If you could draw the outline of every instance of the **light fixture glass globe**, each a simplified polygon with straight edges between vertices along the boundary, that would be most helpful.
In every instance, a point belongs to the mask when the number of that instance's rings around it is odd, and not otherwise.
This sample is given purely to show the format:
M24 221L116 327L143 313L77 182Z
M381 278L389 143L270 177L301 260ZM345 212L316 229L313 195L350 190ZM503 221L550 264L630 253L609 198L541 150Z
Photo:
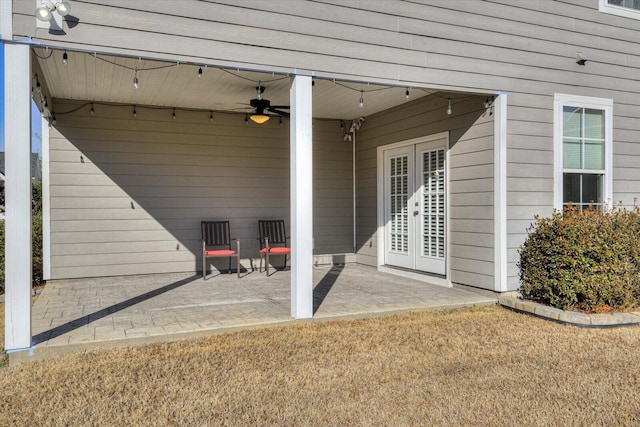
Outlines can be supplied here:
M70 6L68 2L63 1L56 4L56 9L59 15L64 16L68 15L70 11Z
M268 121L271 118L267 115L261 114L253 114L255 115L251 115L250 118L251 120L258 124L262 124Z
M52 18L52 16L51 12L48 7L45 6L41 6L36 9L36 18L41 21L46 22L50 21Z

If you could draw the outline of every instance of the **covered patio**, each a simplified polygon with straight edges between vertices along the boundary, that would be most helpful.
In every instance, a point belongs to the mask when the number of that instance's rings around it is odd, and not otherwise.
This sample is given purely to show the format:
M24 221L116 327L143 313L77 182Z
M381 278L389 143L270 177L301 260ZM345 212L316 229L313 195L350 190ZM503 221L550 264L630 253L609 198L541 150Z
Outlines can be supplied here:
M33 326L34 344L29 352L17 352L10 355L11 363L53 357L61 354L99 348L183 339L250 327L282 324L295 322L290 315L290 271L274 271L269 277L256 271L245 271L239 280L234 274L219 274L204 281L200 275L185 273L58 280L47 285L33 307ZM375 268L356 264L314 266L313 271L313 321L364 317L417 309L486 305L496 303L496 295L492 292L464 286L444 287L378 272Z

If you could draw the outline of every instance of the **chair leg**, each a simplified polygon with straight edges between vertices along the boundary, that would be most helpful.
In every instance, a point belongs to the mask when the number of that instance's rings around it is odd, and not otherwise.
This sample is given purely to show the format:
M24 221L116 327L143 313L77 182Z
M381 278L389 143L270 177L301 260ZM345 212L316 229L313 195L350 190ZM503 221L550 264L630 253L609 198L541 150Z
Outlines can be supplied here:
M231 274L231 257L229 257L228 260L228 274Z
M237 278L240 278L240 256L238 253L237 260Z
M202 264L203 268L203 280L206 280L206 257L204 253L203 254L203 260Z
M262 264L264 255L261 252L260 256L259 273L261 273L262 269Z
M266 255L266 275L269 276L269 262L270 264L269 257L269 253L267 250Z

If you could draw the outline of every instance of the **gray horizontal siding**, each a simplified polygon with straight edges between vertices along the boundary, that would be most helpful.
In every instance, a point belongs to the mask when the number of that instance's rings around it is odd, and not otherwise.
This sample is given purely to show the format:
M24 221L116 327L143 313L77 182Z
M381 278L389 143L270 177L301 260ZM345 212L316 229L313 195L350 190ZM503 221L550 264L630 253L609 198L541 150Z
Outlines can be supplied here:
M445 114L447 100L437 97L427 97L367 119L357 139L358 213L358 239L357 261L377 266L377 147L445 131L450 131L449 181L451 281L494 290L493 268L493 117L480 110L483 99L477 98L454 101L454 113L450 116Z
M93 117L83 110L58 117L56 127L52 129L50 147L51 195L51 254L52 278L83 277L107 275L195 271L200 267L200 221L207 219L230 219L233 236L241 240L243 258L257 258L257 220L267 218L289 218L289 128L272 122L261 126L244 124L244 115L217 114L213 123L201 113L182 111L174 122L161 111L133 119L127 106L101 106ZM353 232L352 217L351 148L342 141L342 132L335 122L316 122L314 128L314 208L315 254L351 253ZM56 100L59 111L71 111L79 103Z
M17 37L33 37L34 41L75 48L279 71L303 70L314 71L318 76L341 77L358 80L397 83L420 87L509 92L507 188L510 288L517 288L514 255L526 234L520 227L538 214L550 214L553 197L552 162L553 94L557 92L614 99L614 199L629 207L640 194L640 154L640 86L634 83L640 80L640 34L637 20L599 13L597 0L500 0L476 2L410 1L367 2L352 0L295 1L270 2L268 9L261 0L234 1L182 2L180 16L173 16L174 4L149 0L133 2L86 1L73 3L74 14L82 20L62 38L34 28L33 3L14 0L14 31ZM375 223L375 162L372 153L359 149L358 185L361 223L358 229L361 258L370 264L375 257L375 247L370 245L372 228ZM420 120L416 115L401 120L391 112L378 120L397 120L397 124L380 125L378 135L362 130L372 146L455 128L455 117L438 116L438 122ZM463 184L471 191L491 191L490 165L459 166L455 176L469 176L465 183L450 183L452 191L463 191ZM585 66L575 65L575 51L585 52L589 60ZM189 178L176 176L174 182L188 186ZM85 178L101 186L96 175ZM264 177L276 186L278 177ZM235 177L246 184L252 178ZM60 186L65 178L54 176ZM241 134L234 141L247 141ZM394 114L412 113L407 109Z

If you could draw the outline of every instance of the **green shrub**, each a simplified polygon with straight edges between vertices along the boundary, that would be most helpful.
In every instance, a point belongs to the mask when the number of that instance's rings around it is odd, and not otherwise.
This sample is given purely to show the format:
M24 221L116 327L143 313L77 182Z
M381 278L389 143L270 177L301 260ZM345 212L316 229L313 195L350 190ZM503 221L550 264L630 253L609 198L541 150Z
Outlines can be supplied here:
M604 212L598 209L587 209L580 211L572 206L561 212L554 212L553 216L548 218L537 217L528 237L520 250L520 259L518 265L521 285L520 290L524 298L533 300L562 309L574 309L591 312L621 311L640 306L640 211L637 207L631 210L619 208Z
M42 214L41 183L35 183L32 188L32 286L40 285L43 281L42 246ZM0 294L4 293L5 275L5 222L0 220Z

